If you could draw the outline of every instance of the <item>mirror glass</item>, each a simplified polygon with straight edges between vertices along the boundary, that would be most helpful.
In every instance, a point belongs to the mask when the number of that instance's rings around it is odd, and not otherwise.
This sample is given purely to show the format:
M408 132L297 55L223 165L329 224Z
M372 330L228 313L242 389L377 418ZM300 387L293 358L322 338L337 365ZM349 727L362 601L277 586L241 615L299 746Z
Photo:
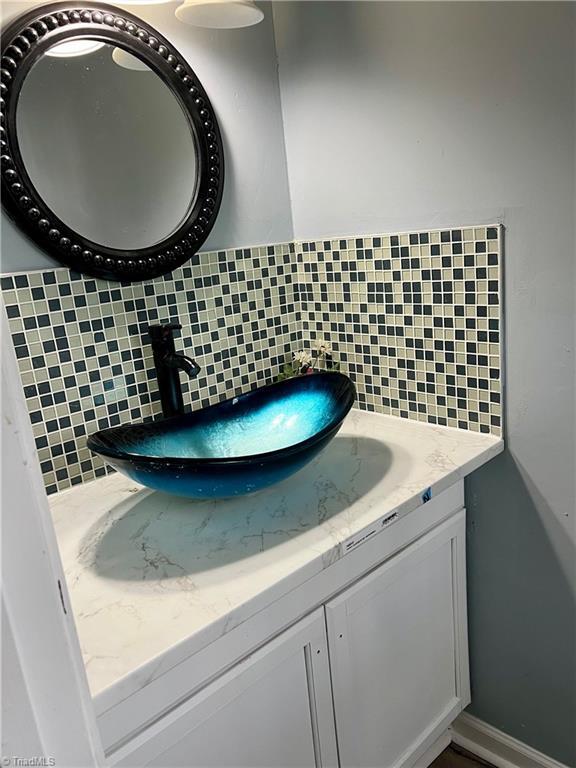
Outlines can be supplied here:
M71 43L58 44L48 49L34 65L23 82L16 111L17 137L24 164L32 182L45 202L67 226L99 245L119 249L134 250L155 245L173 233L183 222L195 201L199 168L197 147L193 128L176 97L162 79L141 60L113 45L95 40L74 40L75 50L66 49Z

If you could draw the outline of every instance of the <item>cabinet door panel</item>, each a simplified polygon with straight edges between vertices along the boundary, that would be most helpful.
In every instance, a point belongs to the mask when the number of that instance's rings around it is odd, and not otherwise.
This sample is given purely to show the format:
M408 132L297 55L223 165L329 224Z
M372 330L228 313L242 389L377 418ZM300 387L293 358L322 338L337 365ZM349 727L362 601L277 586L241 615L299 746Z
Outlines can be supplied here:
M464 577L457 564L462 564L463 512L458 520L448 522L379 568L327 605L327 621L339 750L342 768L408 766L423 752L462 707L460 686L464 676L458 658L463 639L458 629L465 616L462 586L456 582Z
M337 761L325 628L323 613L319 610L282 634L210 685L131 743L113 763L118 765L133 766L220 768L309 768L313 766L335 766Z

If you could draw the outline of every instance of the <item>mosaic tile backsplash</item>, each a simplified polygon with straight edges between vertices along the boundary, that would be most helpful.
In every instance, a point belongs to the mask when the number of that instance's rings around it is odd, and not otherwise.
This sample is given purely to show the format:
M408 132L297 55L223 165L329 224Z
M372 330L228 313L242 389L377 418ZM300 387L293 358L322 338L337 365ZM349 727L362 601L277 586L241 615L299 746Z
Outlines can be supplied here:
M107 473L103 460L86 449L86 436L97 430L127 422L149 420L161 414L151 348L146 334L149 324L179 321L183 327L176 335L176 349L196 358L203 371L191 383L181 374L185 402L200 408L269 381L299 341L293 286L297 268L293 243L270 246L197 255L188 263L164 278L128 285L101 281L66 269L4 276L1 285L47 492L51 493Z
M501 434L501 230L497 226L282 244L199 254L169 276L131 285L104 282L63 269L3 276L1 285L47 492L52 493L105 474L109 469L85 447L87 434L125 422L151 419L161 414L151 351L146 331L149 324L169 321L183 324L176 348L196 358L204 370L191 384L182 376L184 400L196 409L273 380L293 351L327 341L342 369L357 383L359 408L486 433Z
M452 427L500 435L502 427L501 323L501 227L471 227L458 229L300 243L296 248L300 266L298 288L303 344L312 346L317 339L328 339L345 372L356 382L360 408Z

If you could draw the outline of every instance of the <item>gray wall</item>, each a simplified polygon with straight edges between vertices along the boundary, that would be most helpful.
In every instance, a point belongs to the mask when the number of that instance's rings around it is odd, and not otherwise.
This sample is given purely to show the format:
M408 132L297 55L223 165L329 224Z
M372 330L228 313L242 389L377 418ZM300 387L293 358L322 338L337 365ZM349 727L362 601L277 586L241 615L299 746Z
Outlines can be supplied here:
M149 22L168 38L187 59L205 87L217 113L225 145L226 171L225 190L220 213L215 226L202 250L224 249L228 247L283 242L292 239L292 227L271 8L267 3L261 4L266 17L258 26L236 30L204 30L181 24L174 16L174 3L152 6L130 6L128 10ZM55 262L20 234L9 219L2 213L1 271L29 270L57 266ZM21 4L7 3L2 6L3 23L26 9Z
M576 764L574 737L575 708L574 395L574 86L575 6L568 3L281 3L273 6L295 236L306 238L498 221L506 225L507 425L508 453L474 475L467 485L470 631L473 698L471 713L569 765Z

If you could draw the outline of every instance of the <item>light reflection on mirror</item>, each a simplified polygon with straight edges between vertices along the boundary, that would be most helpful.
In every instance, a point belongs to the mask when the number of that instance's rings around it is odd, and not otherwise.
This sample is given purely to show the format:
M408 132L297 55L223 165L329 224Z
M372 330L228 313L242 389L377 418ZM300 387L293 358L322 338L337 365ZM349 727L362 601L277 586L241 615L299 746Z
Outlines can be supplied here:
M103 47L106 43L88 39L76 39L55 45L46 51L46 55L53 57L63 57L61 58L80 56L92 53ZM121 48L115 47L112 52L112 58L115 63L122 67L136 71L150 71L145 62L140 59L136 56Z
M112 53L112 58L115 63L120 66L135 71L148 71L148 66L140 59L122 48L115 47Z
M53 57L71 57L83 55L95 52L104 46L105 42L87 39L75 39L55 45L46 51L46 55Z

